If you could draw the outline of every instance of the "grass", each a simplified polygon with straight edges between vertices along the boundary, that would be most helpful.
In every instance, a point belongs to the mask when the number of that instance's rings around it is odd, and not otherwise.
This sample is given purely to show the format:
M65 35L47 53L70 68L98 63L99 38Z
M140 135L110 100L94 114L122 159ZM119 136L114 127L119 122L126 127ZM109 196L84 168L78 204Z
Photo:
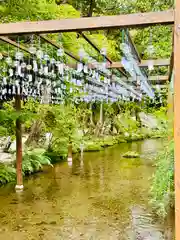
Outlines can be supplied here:
M160 153L156 160L155 167L156 165L156 170L152 178L152 186L150 192L152 198L150 202L153 208L157 214L158 215L162 217L166 217L168 210L170 207L174 207L174 141L171 141L163 152Z

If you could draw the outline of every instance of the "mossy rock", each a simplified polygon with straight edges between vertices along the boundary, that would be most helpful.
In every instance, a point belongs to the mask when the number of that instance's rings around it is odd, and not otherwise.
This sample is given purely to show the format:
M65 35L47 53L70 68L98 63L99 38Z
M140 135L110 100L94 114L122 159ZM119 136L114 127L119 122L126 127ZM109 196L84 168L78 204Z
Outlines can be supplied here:
M132 141L137 141L145 139L144 138L144 136L140 134L134 134L133 136L132 134L132 138L131 136Z
M133 152L132 150L132 152L130 151L126 153L122 156L125 158L139 158L140 156L137 152Z
M85 147L84 151L87 152L92 152L95 151L93 152L98 151L104 150L103 149L100 144L96 143L90 143L92 144L87 144Z
M163 137L163 133L162 135L158 134L154 134L156 135L152 135L151 138L155 139L162 138Z
M106 141L102 142L101 146L104 147L109 147L114 145L115 143L113 141L105 140Z
M117 138L118 143L126 143L127 141L123 138Z
M44 154L51 159L51 163L55 163L65 160L67 158L67 154L63 154L65 155L61 154L63 155L58 154L55 152L51 152L49 151L48 153L48 151Z

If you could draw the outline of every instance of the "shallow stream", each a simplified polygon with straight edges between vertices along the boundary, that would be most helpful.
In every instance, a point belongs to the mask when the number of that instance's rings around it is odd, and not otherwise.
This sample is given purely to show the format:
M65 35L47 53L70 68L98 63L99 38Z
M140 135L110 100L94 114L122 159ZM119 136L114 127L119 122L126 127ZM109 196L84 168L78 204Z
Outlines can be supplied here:
M148 204L149 198L149 190L151 183L149 179L152 175L155 169L152 165L155 157L159 151L163 149L164 143L162 140L145 140L145 141L126 144L121 144L112 148L108 148L101 152L85 153L81 156L75 156L73 162L65 162L57 164L52 168L48 168L42 173L37 174L29 178L25 182L25 190L21 193L15 193L14 186L8 185L0 189L0 239L5 240L71 240L133 240L171 240L173 229L173 217L170 216L167 221L162 223L155 218L150 209ZM141 156L137 159L126 159L122 157L122 154L130 150L139 152Z

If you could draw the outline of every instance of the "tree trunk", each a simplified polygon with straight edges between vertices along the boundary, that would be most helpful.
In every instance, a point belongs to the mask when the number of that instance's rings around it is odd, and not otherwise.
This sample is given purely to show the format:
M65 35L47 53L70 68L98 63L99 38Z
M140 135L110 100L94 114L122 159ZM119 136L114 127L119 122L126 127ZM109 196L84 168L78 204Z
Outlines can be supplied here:
M17 180L16 189L19 190L23 189L23 184L22 167L22 128L20 118L18 117L16 121L16 164ZM21 109L21 100L19 95L16 95L15 102L16 111L20 113Z
M92 17L93 14L94 4L95 3L94 0L91 0L90 3L89 12L88 13L88 17Z
M38 121L35 121L31 129L31 131L28 138L25 143L26 146L28 146L33 142L38 143L40 136L41 130L41 126L42 122L40 120L36 120Z

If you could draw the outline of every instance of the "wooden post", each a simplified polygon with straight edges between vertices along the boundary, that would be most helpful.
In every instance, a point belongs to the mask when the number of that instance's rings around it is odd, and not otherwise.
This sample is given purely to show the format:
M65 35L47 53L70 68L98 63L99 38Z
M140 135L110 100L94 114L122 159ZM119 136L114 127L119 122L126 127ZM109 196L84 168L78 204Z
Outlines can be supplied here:
M72 161L72 143L73 142L69 141L68 148L68 161Z
M17 179L17 183L15 189L18 190L22 190L23 188L23 184L22 167L22 128L20 118L17 118L16 123L16 163ZM21 100L20 95L16 95L15 100L15 104L16 110L19 114L21 110Z
M179 229L180 223L180 1L178 0L176 1L175 12L175 19L174 40L174 137L175 147L174 151L175 159L175 235L177 240L180 239L180 227Z
M170 131L169 130L168 140L171 141L172 139L172 135L171 130L173 127L173 120L174 116L173 109L173 96L172 92L170 88L170 84L169 82L168 91L168 96L167 103L168 107L167 111L168 123L168 127Z
M103 122L103 103L101 101L100 106L100 123L102 126Z
M90 121L91 125L94 125L93 118L93 112L92 103L90 103Z

